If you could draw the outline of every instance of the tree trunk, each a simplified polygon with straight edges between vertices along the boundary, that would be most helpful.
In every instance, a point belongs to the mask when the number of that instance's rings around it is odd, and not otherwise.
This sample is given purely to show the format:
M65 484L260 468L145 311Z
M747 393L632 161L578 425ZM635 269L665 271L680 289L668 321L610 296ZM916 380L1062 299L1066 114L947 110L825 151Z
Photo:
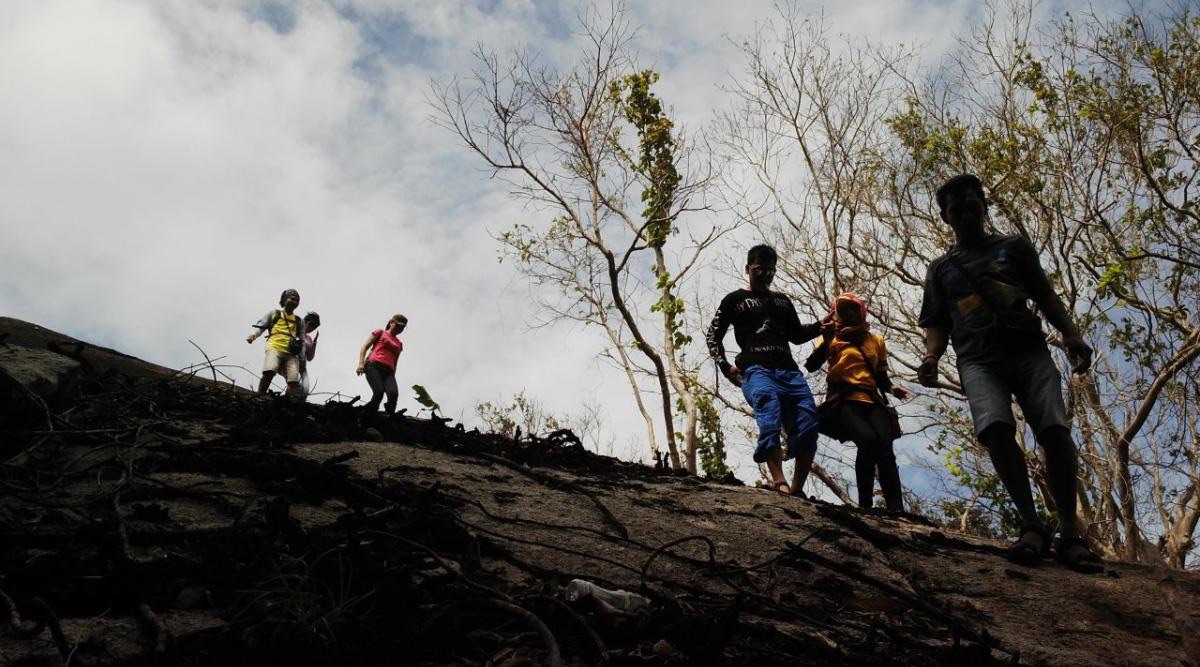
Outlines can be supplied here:
M1132 440L1138 433L1144 424L1163 389L1170 380L1200 354L1200 331L1190 334L1186 344L1175 355L1156 377L1134 417L1121 434L1116 444L1117 456L1118 497L1121 505L1126 532L1127 542L1125 546L1125 556L1131 560L1149 557L1152 552L1149 545L1145 545L1134 515L1134 502L1130 466L1130 448Z
M622 342L609 327L606 319L605 327L614 348L618 352L619 361L629 383L639 412L646 424L649 448L652 455L656 461L659 453L653 419L645 405L633 371L633 365Z
M605 249L603 252L606 260L609 280L609 286L615 305L634 338L638 349L654 364L661 393L665 434L673 468L681 468L682 464L675 438L673 420L673 409L671 405L671 393L666 369L661 356L647 341L638 327L636 319L628 309L620 289L620 278L615 257L611 251Z
M660 303L665 304L662 310L664 335L664 353L667 363L670 382L683 404L685 416L684 431L684 463L690 474L697 474L696 449L696 434L698 418L698 407L693 391L687 385L680 370L674 340L676 326L672 325L674 317L669 305L674 299L670 281L664 281L660 291ZM654 247L656 274L660 276L666 276L665 258L661 247Z

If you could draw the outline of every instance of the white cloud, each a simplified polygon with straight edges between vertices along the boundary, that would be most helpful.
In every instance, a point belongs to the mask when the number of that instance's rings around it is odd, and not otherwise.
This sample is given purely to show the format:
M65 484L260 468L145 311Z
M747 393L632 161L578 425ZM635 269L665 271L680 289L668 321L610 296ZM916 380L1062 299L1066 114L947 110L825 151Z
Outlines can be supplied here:
M301 310L318 309L325 323L313 371L323 389L366 393L365 383L353 375L356 351L368 332L399 311L411 318L399 371L400 385L422 383L453 414L471 417L473 404L526 390L556 413L576 412L584 401L603 403L620 455L644 456L644 431L621 376L593 359L602 342L595 333L566 327L527 330L534 312L524 282L496 258L496 245L486 232L546 215L524 210L444 131L430 126L425 98L430 77L443 81L470 68L476 42L497 50L524 45L559 63L577 52L570 39L576 12L553 2L510 2L343 0L302 3L80 0L6 0L0 8L0 311L174 367L199 359L187 340L258 373L262 350L242 342L249 325L289 286L302 291ZM631 14L641 27L642 60L663 70L663 95L692 129L702 126L724 101L717 86L742 63L724 35L736 38L775 13L770 1L707 2L636 4ZM856 34L945 45L947 27L968 14L970 2L894 3L878 1L830 11L836 29Z

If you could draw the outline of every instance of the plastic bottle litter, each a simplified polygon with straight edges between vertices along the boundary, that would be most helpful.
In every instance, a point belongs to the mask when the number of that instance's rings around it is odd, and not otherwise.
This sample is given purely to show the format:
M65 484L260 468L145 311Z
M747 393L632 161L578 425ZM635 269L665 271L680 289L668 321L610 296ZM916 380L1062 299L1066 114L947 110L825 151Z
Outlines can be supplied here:
M641 595L623 590L609 590L582 579L574 579L567 584L565 591L565 599L569 602L577 602L588 598L592 598L620 611L628 613L635 613L639 610L649 606L651 600Z

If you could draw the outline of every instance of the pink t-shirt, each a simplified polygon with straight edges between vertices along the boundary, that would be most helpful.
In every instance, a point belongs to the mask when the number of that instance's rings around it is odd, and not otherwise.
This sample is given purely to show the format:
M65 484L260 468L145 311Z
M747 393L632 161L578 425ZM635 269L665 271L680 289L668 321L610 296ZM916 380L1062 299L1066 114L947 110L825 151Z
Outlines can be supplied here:
M367 361L380 363L390 368L395 369L397 358L403 347L402 342L392 334L382 329L376 329L370 334L377 339Z

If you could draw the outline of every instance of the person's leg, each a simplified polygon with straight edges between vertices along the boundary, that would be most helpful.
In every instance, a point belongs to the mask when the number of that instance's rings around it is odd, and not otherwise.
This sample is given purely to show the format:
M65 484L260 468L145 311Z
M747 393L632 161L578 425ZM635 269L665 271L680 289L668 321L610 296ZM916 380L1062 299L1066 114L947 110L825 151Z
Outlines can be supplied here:
M768 451L766 462L769 474L772 480L772 488L785 493L792 493L792 488L786 483L786 477L783 471L783 451L782 447L776 446Z
M757 463L766 463L774 484L785 481L781 470L783 455L780 444L780 434L782 427L779 399L775 385L767 371L757 366L752 366L743 372L742 390L745 398L753 410L759 431L759 435L753 459Z
M1039 432L1038 439L1045 456L1047 480L1055 503L1060 525L1060 539L1055 550L1056 559L1073 569L1085 573L1103 573L1103 562L1091 549L1085 537L1080 534L1076 509L1077 461L1076 449L1068 428L1061 426L1053 426Z
M384 386L384 378L379 365L375 362L369 362L364 365L364 375L372 392L371 398L364 407L365 411L369 414L375 413L378 409L383 396Z
M266 394L269 390L272 381L279 369L280 361L278 351L272 348L268 345L264 354L264 363L257 393Z
M788 436L788 458L794 458L795 462L791 486L791 493L803 496L803 490L815 459L819 427L815 401L806 380L800 371L776 371L780 388L781 414Z
M999 368L985 363L969 362L959 364L960 379L969 404L977 437L987 450L996 472L1021 518L1022 526L1019 540L1009 549L1009 558L1017 563L1033 564L1044 554L1048 543L1043 525L1034 505L1024 453L1016 441L1016 422L1012 413L1013 391L1010 380L1019 376L1019 372L1011 372L1014 360L1008 359L1009 368Z
M847 400L841 411L842 430L856 446L855 469L858 503L861 508L869 508L873 506L875 475L878 457L878 438L869 420L871 405Z
M384 383L383 387L387 398L385 405L385 412L390 415L395 411L398 399L398 387L396 381L394 369L384 377Z
M1060 525L1061 539L1056 549L1056 558L1073 569L1087 573L1103 572L1103 561L1092 552L1085 537L1080 534L1077 513L1077 476L1078 460L1075 445L1071 437L1065 404L1062 395L1062 376L1049 354L1044 351L1036 351L1020 361L1020 381L1014 381L1017 399L1041 446L1045 457L1047 481Z
M1047 481L1059 520L1064 540L1077 537L1076 498L1077 463L1076 451L1070 433L1065 404L1062 398L1062 377L1049 354L1043 350L1037 350L1015 361L1013 382L1014 394L1044 453Z
M299 383L300 377L299 359L298 355L290 354L280 356L280 371L284 376L287 386L286 395L290 398L297 399L300 395L300 387Z
M894 450L894 441L892 435L892 425L888 412L881 406L875 404L871 417L872 428L877 437L876 460L879 483L887 509L896 512L903 511L902 487Z
M792 493L796 495L804 495L803 490L814 462L817 449L817 434L813 432L800 440L797 445L798 451L794 459L794 467L792 481Z
M1042 526L1034 504L1025 456L1015 437L1015 429L1011 424L995 423L984 431L979 438L988 451L997 475L1006 489L1024 524L1028 526Z
M1042 431L1036 438L1042 447L1045 458L1047 480L1060 522L1061 535L1065 539L1078 538L1076 507L1077 459L1074 443L1067 428L1060 426L1054 426Z

